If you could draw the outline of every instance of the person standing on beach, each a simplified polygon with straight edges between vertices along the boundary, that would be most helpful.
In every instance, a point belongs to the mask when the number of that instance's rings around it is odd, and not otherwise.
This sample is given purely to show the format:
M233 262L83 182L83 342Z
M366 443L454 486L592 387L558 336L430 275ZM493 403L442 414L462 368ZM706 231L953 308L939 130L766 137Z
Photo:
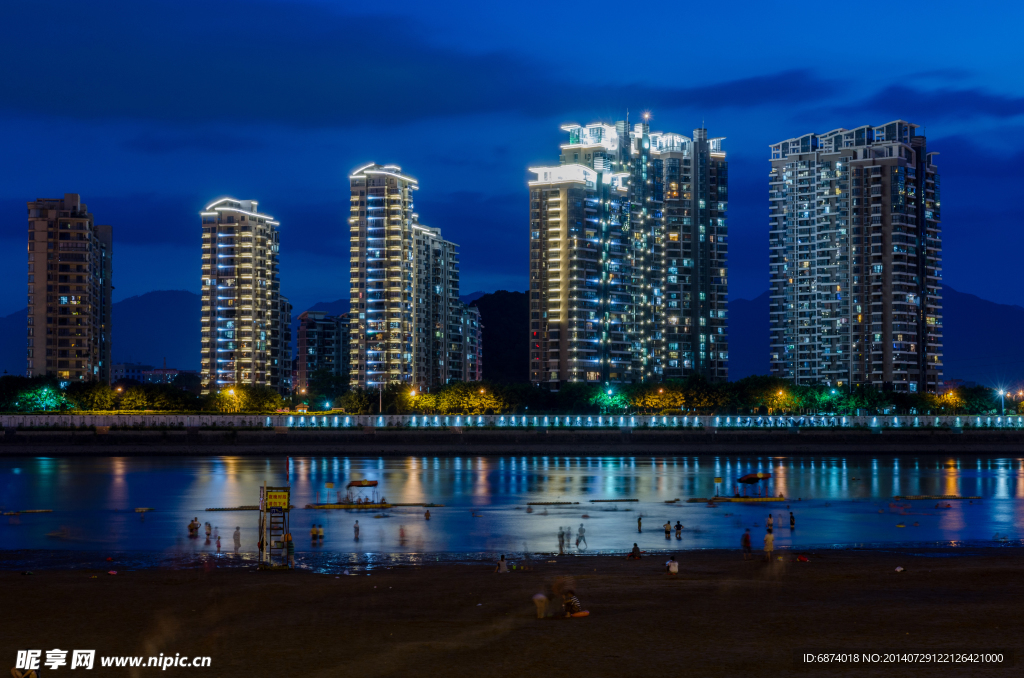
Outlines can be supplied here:
M319 524L317 528L318 535L319 545L323 546L324 534L324 529L322 524Z
M764 538L764 544L765 558L766 562L770 562L774 548L774 536L770 529L768 530Z
M239 552L241 542L240 531L240 527L236 526L236 528L233 534L234 550L235 554Z
M430 520L430 512L428 508L425 512L424 516L425 520Z
M795 518L793 513L792 510L789 514L790 529L793 530L795 529Z
M206 521L205 525L205 529L206 539L205 544L210 546L211 541L211 537L212 527L210 523Z
M360 530L358 520L356 520L354 526L354 540L358 542Z
M752 556L752 550L750 533L750 529L747 527L745 532L741 538L741 542L744 560L750 560Z
M558 535L559 551L559 555L564 555L565 535L564 530L560 525Z
M769 514L766 523L768 533L772 533L773 529L774 521L772 514Z
M583 523L581 523L577 534L576 543L577 549L582 541L585 547L587 546L585 535L585 529Z
M638 532L642 532L642 515L640 515L637 520L638 530Z
M677 540L681 540L681 533L683 526L680 521L677 520L675 527L675 536Z
M672 524L668 520L663 526L665 534L665 539L671 539Z

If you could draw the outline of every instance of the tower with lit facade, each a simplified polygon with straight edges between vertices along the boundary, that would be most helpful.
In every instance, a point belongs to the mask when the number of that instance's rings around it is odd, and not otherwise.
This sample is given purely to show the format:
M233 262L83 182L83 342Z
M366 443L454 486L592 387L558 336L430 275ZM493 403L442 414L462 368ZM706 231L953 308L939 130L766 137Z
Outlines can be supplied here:
M217 392L237 385L268 386L284 394L290 393L291 351L289 340L290 304L280 295L279 262L279 224L272 216L259 212L257 201L236 199L228 197L212 202L202 212L201 376L203 393Z
M925 137L917 134L918 126L899 119L879 126L864 126L796 137L771 145L769 197L770 299L770 373L803 384L821 383L845 387L866 384L902 392L934 392L942 374L940 179L933 152L927 150Z
M714 382L728 378L727 289L727 201L728 167L721 138L709 139L705 129L694 130L693 138L671 133L651 132L647 121L632 126L623 120L613 124L564 125L570 139L562 145L559 165L530 168L536 179L530 181L530 380L555 390L564 382L637 383L701 374Z

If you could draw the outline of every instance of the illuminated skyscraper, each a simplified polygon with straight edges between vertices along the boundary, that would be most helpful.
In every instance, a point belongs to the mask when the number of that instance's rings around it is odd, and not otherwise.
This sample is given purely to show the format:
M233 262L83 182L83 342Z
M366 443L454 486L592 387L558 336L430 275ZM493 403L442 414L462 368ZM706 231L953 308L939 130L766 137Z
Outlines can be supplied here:
M111 362L112 227L94 224L93 216L77 194L65 194L63 199L44 199L28 202L28 256L27 377L52 375L67 381L94 380L109 383Z
M833 130L824 134L809 134L772 145L769 202L771 374L803 384L823 383L840 386L867 384L903 392L934 392L942 372L940 177L924 137L916 134L918 126L899 120L882 125Z
M202 213L202 272L201 371L203 393L215 392L238 385L265 385L285 394L290 393L291 363L289 338L290 304L281 296L278 264L279 248L278 223L270 215L259 213L257 201L223 198L208 205Z
M404 383L423 391L455 381L468 380L465 371L464 305L459 301L459 266L458 245L443 238L440 229L420 225L413 209L413 191L419 189L415 179L403 174L399 166L370 164L355 171L350 177L351 203L350 229L351 239L350 384L354 387L378 389L389 383Z
M530 376L532 382L554 388L565 382L637 383L700 374L714 381L728 378L727 301L727 164L720 139L707 139L706 129L695 130L693 137L650 131L647 121L632 126L620 121L615 124L565 125L570 142L563 145L559 166L530 168L537 178L530 182Z

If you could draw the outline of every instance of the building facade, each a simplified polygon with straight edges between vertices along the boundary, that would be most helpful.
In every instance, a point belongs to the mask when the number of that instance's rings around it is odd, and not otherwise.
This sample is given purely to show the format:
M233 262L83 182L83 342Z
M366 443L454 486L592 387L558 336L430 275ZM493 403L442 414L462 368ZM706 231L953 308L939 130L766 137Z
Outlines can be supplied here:
M151 365L139 363L120 363L112 365L111 372L111 384L126 379L136 381L140 383L146 383L146 375L155 368Z
M919 126L900 120L882 125L833 130L824 134L808 134L771 145L769 204L771 374L802 384L821 383L845 387L867 384L903 392L934 392L942 376L940 177L924 137L915 133Z
M279 266L279 224L272 216L258 212L258 201L223 198L209 204L202 213L202 276L201 363L202 391L208 393L241 385L268 386L284 394L290 392L290 351L289 338L290 306L280 293Z
M378 389L391 382L411 384L413 377L413 191L419 188L416 180L403 174L399 166L370 164L350 174L351 302L351 358L350 385L357 388Z
M634 383L700 375L717 382L728 378L727 289L727 201L728 167L720 138L709 140L705 129L694 130L694 137L650 131L647 121L630 127L626 120L614 124L564 125L569 135L557 166L531 168L537 179L530 182L530 379L555 390L564 382Z
M469 382L483 380L483 324L479 308L471 305L464 307L462 316L463 354L463 380Z
M459 246L443 238L440 229L423 226L413 210L413 191L418 190L417 180L402 173L400 166L369 164L350 174L351 306L349 317L350 355L350 385L355 388L380 389L390 383L403 383L423 392L454 381L465 381L464 367L463 306L459 300Z
M349 366L350 350L349 323L347 314L340 316L331 316L323 312L308 311L299 315L296 336L297 350L294 363L294 389L300 391L306 388L313 375L319 371L341 378L347 383L350 378Z
M110 384L112 263L112 227L97 224L78 194L65 194L63 199L44 199L28 202L28 249L27 364L26 373L28 377L50 375L65 381L98 381Z
M423 226L414 219L413 226L414 249L413 304L414 335L413 340L413 385L420 393L454 381L464 381L463 366L464 341L462 324L464 306L460 300L459 262L458 245L442 238L440 229Z

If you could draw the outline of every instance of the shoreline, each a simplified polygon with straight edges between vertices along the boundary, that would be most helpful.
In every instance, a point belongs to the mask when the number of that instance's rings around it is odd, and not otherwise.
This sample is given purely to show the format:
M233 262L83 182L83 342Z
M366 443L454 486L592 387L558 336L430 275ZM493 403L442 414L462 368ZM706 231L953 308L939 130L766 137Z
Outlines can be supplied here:
M808 551L808 563L784 553L781 561L743 560L738 550L677 552L680 576L667 576L661 553L635 562L612 556L547 558L525 571L495 575L493 562L386 566L348 576L307 571L264 572L200 562L178 569L125 570L116 559L94 570L47 570L29 576L0 568L0 581L10 613L0 621L0 653L12 666L16 649L91 648L100 656L209 655L211 676L357 675L366 677L471 676L528 676L571 665L573 673L596 676L693 673L697 675L786 675L798 667L797 652L984 652L999 649L1021 661L1020 629L1024 617L1024 550L989 547L947 558L948 548L929 551ZM567 576L589 617L585 619L538 619L532 597ZM895 667L830 664L827 675L877 673L926 676L964 674L964 666L902 665ZM1017 669L1009 663L966 669L977 675L1017 675ZM122 668L101 675L135 675Z
M157 570L174 571L209 565L230 569L256 569L259 554L254 551L216 553L118 549L101 550L41 549L0 549L0 571L35 569L40 571L105 569L112 560L130 571ZM561 561L598 559L624 560L630 548L568 553L559 556L556 552L486 550L462 552L321 551L297 550L295 571L337 575L346 570L360 573L391 568L444 567L483 565L492 566L501 554L516 563L542 563L554 558ZM979 551L989 556L1024 549L1024 538L1003 542L983 540L901 542L819 543L798 546L778 545L774 553L787 557L813 553L884 553L913 555L923 557L975 557ZM676 547L672 548L649 548L641 552L648 558L663 558L673 555L683 558L694 556L729 559L741 556L741 549ZM756 544L753 552L757 557L762 553Z

